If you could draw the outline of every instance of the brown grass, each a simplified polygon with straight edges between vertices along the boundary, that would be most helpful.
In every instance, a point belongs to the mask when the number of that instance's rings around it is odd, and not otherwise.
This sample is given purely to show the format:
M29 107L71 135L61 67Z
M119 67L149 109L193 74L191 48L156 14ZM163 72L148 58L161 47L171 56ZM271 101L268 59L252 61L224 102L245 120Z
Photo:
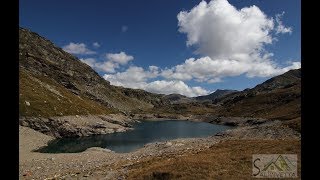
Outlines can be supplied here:
M284 120L283 125L293 129L301 133L301 117L297 117L299 118L297 118L291 120L285 121Z
M280 89L273 90L272 92L258 94L254 96L250 97L243 98L242 100L235 102L228 103L218 110L218 114L225 116L232 116L253 117L257 117L269 119L288 120L297 118L301 116L301 89L300 84L288 88Z
M59 84L52 80L43 76L38 76L32 75L28 72L24 70L20 70L19 81L19 112L20 116L37 116L45 117L67 115L75 115L98 114L108 114L114 112L114 110L106 108L106 107L85 97L81 97L76 95L69 91ZM62 96L56 94L44 86L48 85L61 94ZM26 106L26 101L30 102L30 106ZM36 79L37 79L43 83L42 86Z
M198 153L187 153L182 156L176 156L157 158L153 158L145 160L132 166L128 172L128 179L252 179L252 154L298 154L298 174L300 177L300 152L301 146L300 141L294 140L230 140L218 144L208 149Z

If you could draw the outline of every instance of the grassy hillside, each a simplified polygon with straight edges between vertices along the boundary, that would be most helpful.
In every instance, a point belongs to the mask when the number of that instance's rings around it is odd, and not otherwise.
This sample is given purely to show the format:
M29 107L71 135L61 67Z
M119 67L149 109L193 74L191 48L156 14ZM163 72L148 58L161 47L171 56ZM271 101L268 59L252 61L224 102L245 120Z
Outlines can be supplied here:
M247 90L236 93L231 94L218 100L217 103L221 105L221 107L218 113L225 116L235 116L258 117L272 119L288 120L297 118L301 116L301 69L297 69L295 70L291 70L281 75L274 77L255 87Z
M76 57L64 51L45 38L24 28L19 28L19 44L20 92L20 105L19 110L21 116L42 116L63 115L86 114L103 114L113 112L130 112L134 110L146 110L164 103L161 99L162 95L150 93L145 91L112 86L109 82L104 79L88 65L82 62ZM30 102L31 106L27 106L25 101ZM56 90L59 92L57 96Z
M48 117L52 116L73 115L100 114L107 114L117 112L117 110L103 106L100 104L85 97L78 96L67 90L62 86L49 78L39 75L40 76L35 76L24 70L20 70L19 85L19 116L35 116Z
M301 170L300 160L301 158L301 143L297 140L230 140L218 144L198 153L189 152L182 155L167 155L166 157L148 158L130 167L127 178L130 179L188 179L247 179L252 177L252 154L298 154L298 175L300 178Z
M211 114L221 116L258 117L272 119L288 120L300 118L301 112L301 70L292 70L286 73L272 78L254 88L238 92L225 93L222 90L223 95L212 94L211 96L201 98L209 98L209 101L198 102L193 99L178 95L164 95L151 93L141 90L112 86L88 65L82 62L76 57L55 46L53 43L37 34L26 29L20 28L19 33L19 65L20 69L19 110L21 116L40 116L45 117L61 115L90 114L105 114L114 112L135 113L181 114L183 115L194 114ZM210 99L214 95L214 100Z
M257 94L253 96L248 96L240 100L227 102L223 106L218 112L220 114L226 116L235 116L258 117L270 119L280 119L284 120L293 119L301 116L301 84L287 88L281 89L277 89L270 92L266 93Z

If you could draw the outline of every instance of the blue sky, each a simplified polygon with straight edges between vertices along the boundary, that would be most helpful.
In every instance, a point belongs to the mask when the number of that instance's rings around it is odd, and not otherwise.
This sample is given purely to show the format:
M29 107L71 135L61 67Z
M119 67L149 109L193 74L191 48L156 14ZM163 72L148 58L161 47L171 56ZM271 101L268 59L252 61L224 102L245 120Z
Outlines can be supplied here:
M68 1L54 0L20 0L19 9L19 24L43 36L78 57L84 62L90 65L102 76L113 84L134 88L140 88L148 91L167 94L176 93L192 96L207 94L217 89L235 89L240 90L253 87L271 77L300 66L301 56L301 10L300 12L301 2L297 0L215 0L215 2L195 0L186 1L180 0L147 1L143 0L118 0L98 1L72 0ZM269 57L265 56L271 53L274 55ZM241 9L247 7L247 11ZM195 58L187 62L191 58Z

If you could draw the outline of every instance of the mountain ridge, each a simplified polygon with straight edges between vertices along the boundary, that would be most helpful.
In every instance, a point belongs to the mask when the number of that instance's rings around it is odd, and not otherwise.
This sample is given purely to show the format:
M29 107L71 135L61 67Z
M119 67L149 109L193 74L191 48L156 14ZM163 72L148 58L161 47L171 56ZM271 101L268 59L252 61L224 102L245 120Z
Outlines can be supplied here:
M58 47L48 40L35 33L23 28L19 28L19 66L20 70L19 87L19 112L20 116L39 116L43 117L73 115L123 113L127 115L132 114L170 114L187 116L192 115L204 115L209 114L217 116L234 117L254 117L276 119L295 119L300 117L301 95L301 69L291 70L281 75L272 78L250 89L249 88L242 91L228 90L217 90L209 95L191 98L178 94L157 94L138 89L132 89L112 85L104 79L88 65L82 62L77 58Z
M202 96L195 97L195 99L200 101L209 100L213 101L219 98L221 98L229 94L233 93L238 92L237 90L221 89L217 89L217 90L210 94Z
M88 65L82 62L76 57L64 51L59 47L55 46L53 43L36 33L24 28L19 27L19 71L22 78L19 78L19 89L20 93L19 104L19 114L23 116L43 116L62 115L89 114L103 113L101 111L97 112L90 106L100 107L105 112L122 112L126 113L138 109L148 109L166 102L160 99L164 95L147 92L143 90L137 90L113 86L109 82L104 79ZM69 98L63 100L59 100L59 95L52 93L57 89L61 89ZM62 112L50 113L48 114L41 109L46 107L52 111L59 108L60 106L64 106L60 109L67 109ZM85 103L90 105L75 112L70 107L76 108L81 103ZM71 99L79 99L82 102L75 106ZM42 95L41 97L37 97L37 94ZM32 83L28 85L28 81ZM39 93L32 93L36 91ZM30 87L31 84L35 85ZM53 96L50 98L47 96Z

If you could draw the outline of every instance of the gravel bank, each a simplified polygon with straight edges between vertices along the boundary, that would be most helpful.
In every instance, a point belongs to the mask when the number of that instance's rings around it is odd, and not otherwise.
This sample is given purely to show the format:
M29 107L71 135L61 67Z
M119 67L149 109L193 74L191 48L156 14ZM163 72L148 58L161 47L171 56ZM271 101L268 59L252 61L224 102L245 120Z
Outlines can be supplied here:
M205 150L220 142L232 139L293 139L300 140L300 134L285 126L281 126L281 122L275 121L273 122L265 123L258 125L243 127L238 127L210 137L204 138L191 138L177 139L169 141L146 144L144 147L129 153L117 153L100 148L91 148L81 153L72 153L50 154L34 152L31 151L45 145L54 138L29 128L20 126L19 129L20 138L19 145L19 178L24 179L80 179L84 178L89 179L117 179L125 174L128 168L146 158L155 157L162 157L171 155L178 156L182 156L187 153L197 153Z

